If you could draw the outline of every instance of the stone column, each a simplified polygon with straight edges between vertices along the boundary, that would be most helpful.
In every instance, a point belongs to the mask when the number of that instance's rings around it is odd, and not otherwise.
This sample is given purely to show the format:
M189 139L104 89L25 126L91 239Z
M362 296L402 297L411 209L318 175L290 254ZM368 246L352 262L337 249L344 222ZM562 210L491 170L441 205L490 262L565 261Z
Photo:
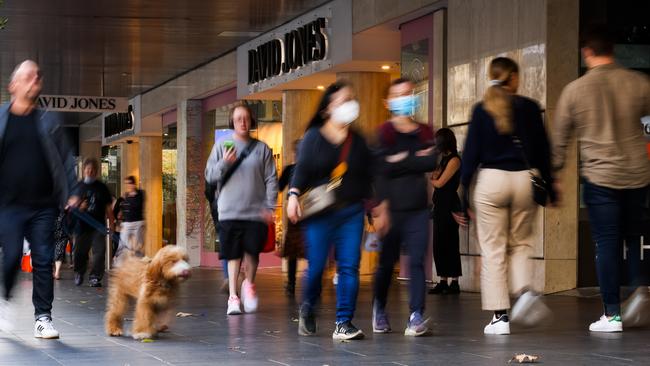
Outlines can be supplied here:
M162 136L141 136L139 143L139 183L140 187L145 193L145 202L144 217L146 225L144 245L145 255L152 257L162 246L162 148Z
M358 120L354 122L353 126L364 135L369 144L374 144L376 140L378 126L385 122L390 115L383 104L385 93L390 83L390 76L388 73L376 72L343 72L337 74L337 79L342 79L351 82L360 105L360 114ZM378 253L363 251L360 266L360 274L368 275L373 274L378 263Z
M315 113L321 98L322 92L315 90L288 90L283 91L282 120L283 121L282 128L282 161L284 165L288 165L291 161L291 153L292 145L294 141L303 137L306 128L310 120ZM282 192L279 196L282 204L282 231L286 230L287 225L285 196ZM300 263L299 269L304 267L304 264ZM286 264L283 259L283 270ZM278 171L278 177L282 173Z
M201 245L201 222L204 185L204 167L202 163L201 146L202 104L200 100L186 100L178 104L177 111L178 115L177 124L177 245L184 247L188 252L191 265L196 266L200 265Z
M121 183L120 181L121 192L125 192L124 179L129 176L135 176L138 181L139 179L139 168L140 164L139 159L140 150L138 142L134 142L130 143L120 143L121 151L121 167L120 165Z
M578 148L574 139L569 149L565 166L560 177L562 184L562 206L558 208L546 208L544 215L544 292L549 293L572 289L577 286L578 240L579 178L577 158ZM547 0L547 46L547 70L553 70L546 74L546 90L547 94L546 125L550 132L553 128L553 118L557 102L564 86L579 77L579 27L579 0Z

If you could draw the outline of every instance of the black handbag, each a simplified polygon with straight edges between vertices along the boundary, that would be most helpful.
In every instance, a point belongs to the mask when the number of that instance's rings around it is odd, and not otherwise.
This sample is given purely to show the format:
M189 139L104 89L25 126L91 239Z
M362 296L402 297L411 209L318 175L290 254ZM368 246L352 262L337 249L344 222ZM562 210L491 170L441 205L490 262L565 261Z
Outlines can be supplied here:
M549 197L548 188L547 182L543 178L538 176L534 174L527 158L520 139L517 136L513 135L512 138L514 144L518 147L521 152L526 165L530 173L530 178L532 186L533 200L539 205L543 207L548 203Z

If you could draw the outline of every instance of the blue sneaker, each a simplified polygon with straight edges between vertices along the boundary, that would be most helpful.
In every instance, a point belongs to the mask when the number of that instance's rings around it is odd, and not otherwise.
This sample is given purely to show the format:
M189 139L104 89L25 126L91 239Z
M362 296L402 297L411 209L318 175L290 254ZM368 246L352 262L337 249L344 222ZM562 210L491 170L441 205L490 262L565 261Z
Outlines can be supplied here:
M429 330L427 324L429 319L423 319L422 314L416 311L412 313L407 324L407 326L404 332L405 336L412 336L416 337L425 335Z
M391 328L389 323L388 318L384 310L375 302L373 309L373 315L372 319L373 331L375 333L387 333L391 332Z

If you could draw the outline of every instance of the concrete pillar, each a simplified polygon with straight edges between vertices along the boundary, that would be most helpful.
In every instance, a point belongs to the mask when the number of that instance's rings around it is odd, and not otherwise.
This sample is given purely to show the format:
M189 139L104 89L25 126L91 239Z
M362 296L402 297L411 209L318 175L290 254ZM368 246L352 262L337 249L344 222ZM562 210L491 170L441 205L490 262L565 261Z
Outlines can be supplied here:
M323 92L316 90L287 90L283 92L282 107L282 130L282 161L284 165L288 165L291 161L291 150L293 142L298 139L301 139L310 120L316 112L319 103ZM282 205L282 231L286 230L287 225L286 210L286 202L284 194L280 194L280 201ZM305 267L302 262L299 266L299 270ZM285 267L285 261L283 261L283 270ZM282 173L278 171L278 177Z
M162 136L141 136L138 146L139 176L139 184L141 189L145 191L145 202L144 217L146 225L144 244L144 250L146 255L152 257L162 246L162 142Z
M134 142L130 143L120 143L121 151L121 164L120 168L121 180L120 184L121 188L120 192L125 192L126 188L124 184L124 179L129 176L135 176L139 181L139 168L140 164L139 160L140 150L138 142Z
M549 293L572 289L577 286L578 240L579 178L577 157L578 153L575 137L569 149L565 166L560 177L562 184L562 206L558 208L546 208L544 215L544 292ZM553 119L556 105L562 90L568 83L579 77L580 60L578 56L579 44L578 38L579 0L547 0L547 46L547 70L553 70L546 74L546 95L547 101L546 116L546 126L549 131L553 129Z
M360 105L360 114L358 119L354 122L353 126L364 135L369 144L374 144L376 140L378 126L387 120L390 115L383 104L383 100L387 89L390 84L390 76L388 73L374 72L344 72L337 74L337 79L342 79L351 82ZM373 274L378 263L378 253L363 251L360 266L360 274L367 275Z
M186 100L178 104L177 111L177 192L177 245L185 248L189 255L191 265L196 266L200 265L201 248L202 204L205 199L203 195L204 185L204 164L202 164L201 147L202 105L201 100Z

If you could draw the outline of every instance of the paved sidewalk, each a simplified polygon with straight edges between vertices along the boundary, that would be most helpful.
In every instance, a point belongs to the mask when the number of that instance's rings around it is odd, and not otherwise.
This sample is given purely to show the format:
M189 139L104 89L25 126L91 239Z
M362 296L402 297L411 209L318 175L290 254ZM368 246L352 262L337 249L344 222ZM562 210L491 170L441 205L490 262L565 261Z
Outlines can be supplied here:
M60 340L41 340L33 338L33 308L31 304L31 277L23 274L16 288L16 301L19 305L17 328L13 334L0 333L0 365L275 365L505 365L514 354L522 352L541 355L544 365L650 365L650 329L630 329L621 334L590 334L587 330L588 324L599 317L601 310L598 296L548 296L544 298L555 314L555 321L535 329L512 328L513 335L505 336L484 336L482 331L491 314L480 310L479 294L464 293L459 296L427 296L427 313L431 316L432 336L408 339L402 335L408 313L406 285L393 285L388 308L394 333L382 335L372 335L369 277L362 281L355 324L364 330L367 336L365 340L344 343L332 341L335 297L331 282L327 281L323 291L323 305L320 312L318 336L301 338L297 334L297 303L284 295L282 276L277 269L263 270L259 275L260 311L255 314L227 317L225 313L227 296L218 292L221 273L215 270L196 269L190 281L183 286L178 311L191 313L197 316L176 319L169 332L148 344L125 337L114 338L103 335L103 318L105 303L105 290L73 285L71 272L65 272L55 288L54 321L62 335Z

